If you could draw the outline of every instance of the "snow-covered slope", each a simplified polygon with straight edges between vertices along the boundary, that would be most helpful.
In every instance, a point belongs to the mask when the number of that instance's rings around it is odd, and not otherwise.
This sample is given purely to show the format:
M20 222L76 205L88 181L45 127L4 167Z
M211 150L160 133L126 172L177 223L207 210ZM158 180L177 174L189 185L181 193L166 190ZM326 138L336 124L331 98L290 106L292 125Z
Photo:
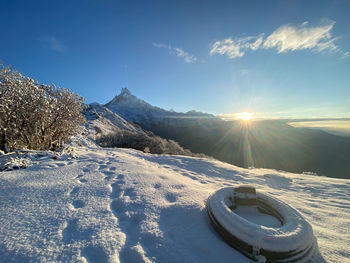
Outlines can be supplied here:
M168 111L158 107L153 106L143 100L140 99L133 95L127 88L123 88L120 94L116 96L109 102L105 106L125 119L131 121L147 126L153 123L161 122L165 119L169 120L173 120L177 118L199 118L204 117L215 118L213 115L199 112L193 110L186 113L180 113L173 111Z
M91 146L77 148L75 152L76 158L52 159L46 158L25 169L0 173L0 262L184 262L251 262L249 259L224 243L211 226L205 211L205 201L211 193L224 186L236 186L242 184L252 184L260 191L271 194L298 209L311 224L318 242L322 257L315 258L314 262L349 262L350 254L350 197L350 181L309 175L292 174L273 170L259 169L245 169L210 159L163 155L152 155L129 149L105 149Z
M91 103L85 112L86 119L87 117L88 130L96 130L105 135L114 131L118 130L125 130L138 133L138 132L142 132L142 129L128 122L117 114L113 112L104 106L100 104L96 103Z
M188 150L183 148L176 141L167 140L155 135L151 132L143 130L140 126L128 122L104 106L96 103L89 104L85 114L87 122L78 134L70 139L70 145L74 146L81 145L89 146L97 144L104 147L112 147L131 148L159 154L163 153L180 155L184 155L202 157L206 155L200 154L195 154ZM0 171L1 169L1 162L0 164Z

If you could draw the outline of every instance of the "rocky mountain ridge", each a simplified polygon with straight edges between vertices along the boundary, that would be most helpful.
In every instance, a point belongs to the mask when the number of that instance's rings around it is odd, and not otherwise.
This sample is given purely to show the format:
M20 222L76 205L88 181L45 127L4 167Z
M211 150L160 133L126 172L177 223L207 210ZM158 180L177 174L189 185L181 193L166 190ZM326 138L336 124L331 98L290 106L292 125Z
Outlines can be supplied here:
M143 100L138 98L130 92L130 90L126 88L122 88L122 90L120 94L116 96L109 102L105 105L107 108L116 113L125 119L142 125L144 127L148 128L151 124L164 122L173 123L177 122L181 119L189 119L193 118L197 119L201 118L220 119L213 115L192 110L185 113L178 112L171 110L166 110L159 107L154 106L148 103Z

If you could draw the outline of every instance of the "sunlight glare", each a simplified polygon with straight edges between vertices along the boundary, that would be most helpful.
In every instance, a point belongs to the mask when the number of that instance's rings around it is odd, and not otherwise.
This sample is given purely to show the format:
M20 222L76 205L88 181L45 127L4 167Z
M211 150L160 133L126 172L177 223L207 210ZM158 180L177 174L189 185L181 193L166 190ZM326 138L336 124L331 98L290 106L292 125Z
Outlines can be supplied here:
M247 121L251 120L253 117L253 113L245 112L239 112L241 113L236 113L236 119Z

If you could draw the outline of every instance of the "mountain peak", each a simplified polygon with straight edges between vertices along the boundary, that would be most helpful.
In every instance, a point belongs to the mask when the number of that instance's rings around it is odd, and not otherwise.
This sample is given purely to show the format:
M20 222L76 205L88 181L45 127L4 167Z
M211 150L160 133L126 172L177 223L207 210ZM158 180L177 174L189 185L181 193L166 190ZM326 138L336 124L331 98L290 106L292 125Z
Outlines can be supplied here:
M132 95L129 89L125 87L126 88L122 88L120 95L127 96L128 96Z
M111 101L106 104L106 106L114 104L117 104L123 102L129 101L131 100L135 102L136 101L142 101L139 99L131 93L129 89L125 87L124 89L123 87L119 95L116 95Z
M141 99L137 98L136 96L132 94L128 88L122 88L120 94L115 96L112 100L105 105L105 106L118 114L121 114L117 109L125 108L132 109L133 112L136 109L153 107Z

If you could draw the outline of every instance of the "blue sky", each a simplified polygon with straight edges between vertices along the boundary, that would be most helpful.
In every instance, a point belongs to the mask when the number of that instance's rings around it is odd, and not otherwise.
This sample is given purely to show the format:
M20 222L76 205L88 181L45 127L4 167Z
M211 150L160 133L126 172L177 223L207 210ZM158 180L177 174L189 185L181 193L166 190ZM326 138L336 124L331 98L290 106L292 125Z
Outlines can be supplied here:
M0 61L43 83L54 83L59 86L73 90L84 97L88 103L96 101L104 104L119 93L122 87L127 87L137 96L156 106L179 111L197 110L217 114L228 114L246 111L254 112L256 116L269 118L282 117L306 118L313 117L350 117L350 2L346 0L290 1L101 1L94 0L76 1L30 1L0 0Z

